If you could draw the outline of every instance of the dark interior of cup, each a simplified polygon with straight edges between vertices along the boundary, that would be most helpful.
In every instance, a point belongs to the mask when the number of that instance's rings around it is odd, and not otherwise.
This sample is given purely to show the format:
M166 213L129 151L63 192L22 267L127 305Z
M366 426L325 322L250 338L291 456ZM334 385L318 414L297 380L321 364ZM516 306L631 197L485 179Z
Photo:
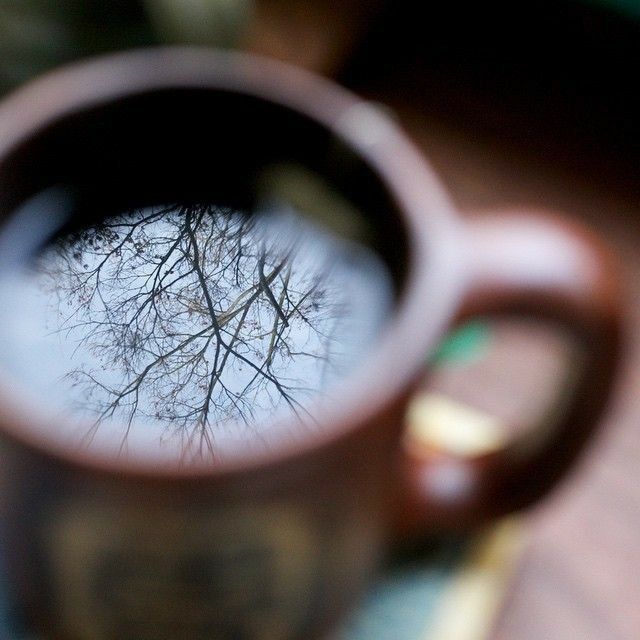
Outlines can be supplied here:
M322 403L331 404L344 381L372 354L406 280L409 246L406 222L383 179L346 140L302 112L255 96L223 89L183 87L148 90L73 108L26 136L0 163L0 240L15 253L15 264L2 260L4 322L9 338L0 365L55 411L74 413L67 430L82 447L94 445L118 457L122 451L148 453L150 433L159 448L187 462L215 454L239 440L278 437L292 419L305 434L306 421L320 422ZM294 242L286 225L261 232L260 220L293 213L300 235ZM224 228L224 208L255 220L231 242L218 228L244 229L235 217ZM45 196L60 190L67 196L62 216ZM159 227L141 225L141 214L165 215ZM337 244L312 236L319 225ZM177 245L183 257L166 262ZM166 433L178 434L170 447Z
M77 109L36 132L0 162L0 210L4 217L32 195L52 186L63 186L73 191L75 204L71 228L91 224L115 211L168 202L208 202L251 211L256 197L256 182L266 167L280 163L290 163L310 169L365 216L369 229L368 243L385 261L397 285L404 279L407 243L404 225L391 196L374 170L344 142L322 125L291 109L253 96L217 89L174 88L144 92L94 106Z

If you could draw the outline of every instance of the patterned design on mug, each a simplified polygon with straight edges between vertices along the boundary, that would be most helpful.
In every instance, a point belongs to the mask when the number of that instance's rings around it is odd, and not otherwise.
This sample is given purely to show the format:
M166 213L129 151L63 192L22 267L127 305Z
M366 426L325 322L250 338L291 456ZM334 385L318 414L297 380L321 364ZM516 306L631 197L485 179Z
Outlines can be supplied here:
M269 640L294 636L306 617L309 599L318 571L318 546L305 516L291 507L268 505L253 506L210 513L128 508L114 509L76 505L57 513L45 535L49 542L51 569L54 582L55 609L60 611L62 627L87 640L157 640L167 638L188 638L192 640L241 640L255 638Z

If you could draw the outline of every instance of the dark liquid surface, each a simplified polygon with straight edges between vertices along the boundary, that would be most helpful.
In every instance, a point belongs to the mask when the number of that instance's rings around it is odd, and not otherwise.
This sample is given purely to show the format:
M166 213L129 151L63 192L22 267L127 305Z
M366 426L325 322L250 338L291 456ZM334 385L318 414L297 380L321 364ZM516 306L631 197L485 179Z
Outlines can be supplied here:
M392 289L383 261L363 246L342 240L290 211L252 215L212 205L168 205L128 211L49 243L29 264L16 269L0 283L2 337L0 345L1 365L44 405L59 413L59 432L42 435L118 455L162 456L186 461L224 455L225 442L257 440L268 445L278 424L295 424L299 433L318 428L314 412L373 349L390 308Z

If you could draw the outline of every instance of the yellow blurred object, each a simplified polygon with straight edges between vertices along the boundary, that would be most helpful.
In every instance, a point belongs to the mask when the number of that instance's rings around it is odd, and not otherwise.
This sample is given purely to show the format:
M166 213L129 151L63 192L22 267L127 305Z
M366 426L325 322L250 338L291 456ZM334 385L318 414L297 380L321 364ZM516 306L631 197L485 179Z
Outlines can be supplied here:
M423 448L435 449L463 457L473 457L493 452L504 447L508 437L507 428L498 418L457 402L443 395L432 393L424 393L415 397L409 407L407 418L408 429L405 437L407 446L413 450Z
M445 593L426 634L420 637L420 640L483 640L494 622L526 542L526 538L523 534L524 525L518 518L509 518L502 521L485 535L479 538L471 552L467 562L462 566Z
M260 174L258 187L260 195L266 205L274 203L285 203L295 209L297 214L303 215L312 222L333 232L341 238L362 243L370 242L370 229L362 213L342 195L317 174L299 165L291 163L279 163L269 166Z

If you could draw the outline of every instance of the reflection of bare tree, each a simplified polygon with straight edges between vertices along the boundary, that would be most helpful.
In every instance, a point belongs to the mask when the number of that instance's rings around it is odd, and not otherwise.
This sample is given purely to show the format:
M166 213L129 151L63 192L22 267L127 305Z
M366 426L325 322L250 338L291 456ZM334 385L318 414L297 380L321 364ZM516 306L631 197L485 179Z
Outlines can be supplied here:
M320 266L289 237L279 241L265 231L261 220L211 206L172 206L143 209L112 218L61 240L40 259L39 270L47 276L43 285L54 301L56 312L51 329L77 345L78 358L66 378L80 394L82 409L95 416L95 424L85 439L90 442L102 421L114 417L128 425L120 447L125 449L131 426L141 419L162 423L168 436L180 436L185 457L214 454L214 425L227 421L241 421L249 425L285 406L300 416L306 414L305 401L322 385L322 377L330 372L335 347L333 336L341 311L340 296L333 295L325 264Z

